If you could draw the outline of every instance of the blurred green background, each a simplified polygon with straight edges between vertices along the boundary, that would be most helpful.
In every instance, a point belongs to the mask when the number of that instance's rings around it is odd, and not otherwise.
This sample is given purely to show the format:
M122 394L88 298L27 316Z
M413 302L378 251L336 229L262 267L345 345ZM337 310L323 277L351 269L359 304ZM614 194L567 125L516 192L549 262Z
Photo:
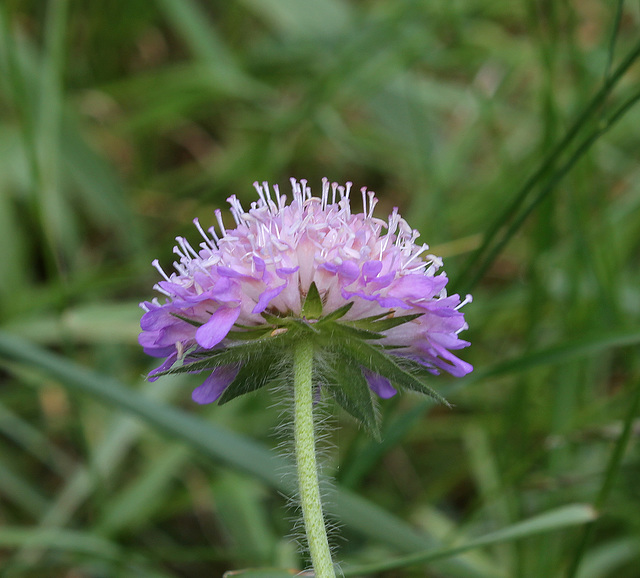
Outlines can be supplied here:
M640 564L640 447L638 344L640 340L640 84L640 4L598 0L375 0L2 0L0 12L0 577L89 578L133 577L198 578L249 567L302 568L306 564L291 539L295 511L287 506L287 450L277 450L282 413L271 391L245 397L223 407L196 407L189 398L198 376L174 376L146 384L144 376L154 365L137 346L139 302L151 298L158 275L149 263L156 257L169 270L174 236L198 237L191 219L213 224L213 213L234 192L247 205L254 199L253 180L268 180L288 189L288 177L307 178L318 191L321 177L368 186L382 198L376 214L384 218L394 204L445 262L452 292L473 292L475 302L465 308L473 346L462 353L477 369L465 380L432 379L456 408L435 407L409 395L383 402L384 443L371 442L346 416L330 408L325 472L336 480L327 502L339 527L335 553L348 575L385 577L637 578ZM477 546L459 555L452 546ZM420 551L420 560L397 560ZM250 576L285 576L275 571Z

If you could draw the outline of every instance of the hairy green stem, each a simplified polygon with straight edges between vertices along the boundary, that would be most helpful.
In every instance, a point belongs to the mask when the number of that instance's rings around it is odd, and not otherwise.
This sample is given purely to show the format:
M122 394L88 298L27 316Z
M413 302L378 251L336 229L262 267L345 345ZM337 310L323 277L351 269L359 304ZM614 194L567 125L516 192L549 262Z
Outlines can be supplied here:
M324 520L320 495L314 436L313 403L312 371L313 361L313 344L310 340L302 339L294 348L294 426L295 448L300 499L308 545L316 578L336 578L332 562Z

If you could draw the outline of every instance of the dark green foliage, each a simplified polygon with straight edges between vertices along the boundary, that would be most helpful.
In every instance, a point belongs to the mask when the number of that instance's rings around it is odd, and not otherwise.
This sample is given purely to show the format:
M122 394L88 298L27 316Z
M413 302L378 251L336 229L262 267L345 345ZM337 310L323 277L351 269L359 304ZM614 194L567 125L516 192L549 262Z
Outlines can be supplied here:
M250 363L245 363L234 380L225 390L219 401L221 405L237 397L257 390L280 377L277 366L282 365L282 361L274 355L267 352L262 354L258 359L252 359Z
M340 406L364 425L366 429L376 440L380 442L380 426L373 400L373 395L362 373L360 365L352 360L336 354L325 377L328 390Z

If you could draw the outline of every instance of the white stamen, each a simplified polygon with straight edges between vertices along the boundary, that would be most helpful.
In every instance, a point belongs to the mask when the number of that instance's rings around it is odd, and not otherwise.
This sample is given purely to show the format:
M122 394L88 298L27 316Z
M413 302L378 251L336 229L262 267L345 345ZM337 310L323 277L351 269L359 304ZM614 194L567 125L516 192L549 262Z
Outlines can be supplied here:
M189 252L193 257L197 260L200 257L187 240L186 238L182 237L178 237L177 239L184 251L188 259Z
M262 204L266 205L266 202L262 188L262 187L257 181L253 183L253 185L257 192L262 202ZM260 203L258 203L258 206L260 206Z
M215 209L215 214L217 221L219 227L223 237L227 236L226 235L226 230L223 223L221 211L220 209Z
M173 253L178 255L179 256L181 261L187 261L189 260L186 256L182 251L180 247L176 246L174 246L173 249Z
M271 201L272 203L270 191L269 184L267 181L263 181L262 185L264 189L267 201L267 205L271 204Z
M153 289L162 294L170 298L172 297L172 294L165 290L157 284L156 283L153 287Z
M213 226L212 226L207 229L207 230L211 235L216 245L218 244L220 240Z
M180 275L187 276L189 273L188 269L179 262L174 261L172 265ZM175 253L175 249L174 247L174 251Z
M374 209L378 202L378 200L375 196L375 194L372 190L368 192L369 200L369 212L367 216L370 220L372 218Z
M322 192L321 201L322 199L321 205L323 210L326 210L328 201L329 186L330 187L328 179L325 176L322 180Z
M192 221L205 241L207 245L203 244L199 245L204 249L208 247L214 250L218 249L215 244L208 236L203 229L200 223L198 218L196 218Z
M405 268L410 263L417 258L423 253L429 249L429 245L423 244L404 264ZM425 264L421 264L422 267Z
M301 179L300 182L302 194L302 200L306 202L311 196L311 191L307 184L308 181L305 179Z
M158 259L154 259L152 262L153 267L155 267L161 275L166 281L171 282L170 278L169 278L160 265Z
M465 298L460 304L455 307L455 310L458 310L465 305L472 302L473 300L472 296L469 294L467 294Z
M237 225L239 225L243 218L245 212L240 202L235 195L233 195L226 199L230 206L230 211Z
M286 196L280 194L279 190L279 186L276 184L273 185L274 192L278 205L278 212L282 211L285 205Z

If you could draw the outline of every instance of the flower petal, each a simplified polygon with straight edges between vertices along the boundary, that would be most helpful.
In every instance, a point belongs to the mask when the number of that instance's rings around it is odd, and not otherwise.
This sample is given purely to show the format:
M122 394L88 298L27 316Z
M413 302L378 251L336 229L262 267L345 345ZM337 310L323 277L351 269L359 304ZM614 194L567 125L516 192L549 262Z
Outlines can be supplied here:
M362 372L367 381L370 389L380 397L386 399L393 397L398 391L393 387L388 379L363 367Z
M216 368L203 383L192 392L192 398L196 403L203 404L211 403L217 400L228 386L232 383L241 367L233 365L224 365Z
M279 295L283 290L286 286L286 284L270 289L265 290L261 293L258 301L254 308L253 307L252 313L257 314L262 313L267 307L270 301Z
M241 307L228 308L230 307L219 307L211 316L207 322L196 330L195 335L196 340L199 345L206 349L210 349L222 341L226 336L240 315Z
M365 281L369 281L371 279L377 277L382 269L382 262L378 261L368 261L363 264L362 269L362 274Z

